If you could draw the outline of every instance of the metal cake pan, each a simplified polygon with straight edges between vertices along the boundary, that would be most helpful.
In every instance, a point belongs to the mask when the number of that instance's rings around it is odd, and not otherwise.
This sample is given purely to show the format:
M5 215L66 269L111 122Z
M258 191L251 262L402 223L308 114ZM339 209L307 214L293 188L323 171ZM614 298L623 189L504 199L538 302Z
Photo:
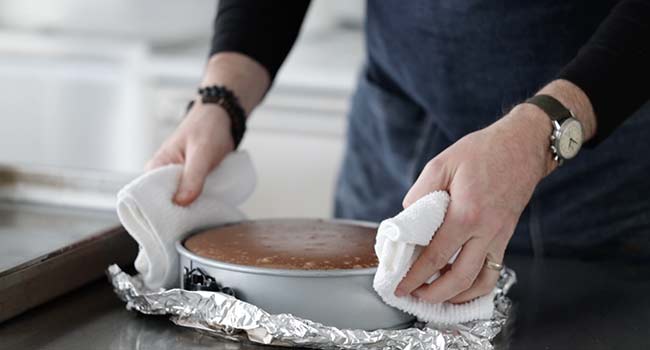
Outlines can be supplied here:
M232 288L239 299L253 304L272 314L289 313L293 315L338 328L371 330L378 329L401 328L409 325L414 321L413 317L384 303L374 290L372 284L376 268L328 270L304 270L265 268L227 263L198 256L184 247L185 240L199 231L194 231L175 244L180 257L181 286L187 290L186 276L189 271L201 271L209 278L213 278L220 286ZM376 228L376 224L366 222L346 220L327 220L328 222L350 224Z

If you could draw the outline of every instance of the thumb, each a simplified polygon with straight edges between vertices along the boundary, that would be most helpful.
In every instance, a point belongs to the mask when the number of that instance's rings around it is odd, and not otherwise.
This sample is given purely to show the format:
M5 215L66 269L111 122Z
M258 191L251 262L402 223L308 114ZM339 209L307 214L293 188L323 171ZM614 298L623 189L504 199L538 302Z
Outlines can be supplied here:
M182 206L186 206L192 203L201 193L207 176L214 166L210 155L210 151L204 148L188 146L186 158L183 170L174 200L175 203Z
M422 197L436 190L447 190L449 183L449 174L439 158L434 158L426 164L422 171L415 182L405 196L402 204L405 209Z

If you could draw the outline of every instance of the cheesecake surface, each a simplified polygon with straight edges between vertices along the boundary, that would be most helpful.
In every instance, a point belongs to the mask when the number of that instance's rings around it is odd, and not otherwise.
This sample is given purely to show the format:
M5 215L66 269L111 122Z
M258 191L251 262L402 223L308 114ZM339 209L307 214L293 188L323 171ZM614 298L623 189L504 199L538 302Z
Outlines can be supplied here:
M268 220L249 221L231 224L198 232L187 239L184 244L188 250L199 256L217 261L240 265L282 269L311 270L356 269L376 267L378 263L374 248L376 229L348 223L322 220L296 219Z

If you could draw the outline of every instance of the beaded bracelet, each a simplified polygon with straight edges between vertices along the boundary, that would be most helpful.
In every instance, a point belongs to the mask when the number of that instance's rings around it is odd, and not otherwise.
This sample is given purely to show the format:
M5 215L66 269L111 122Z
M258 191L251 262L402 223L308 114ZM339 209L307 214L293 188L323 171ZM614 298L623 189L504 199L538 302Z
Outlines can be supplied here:
M206 104L210 103L219 105L226 111L231 121L231 133L234 143L235 149L239 146L246 130L246 114L239 101L232 91L224 86L216 85L198 88L198 92L201 97L201 101ZM188 103L187 109L188 113L194 104L193 100Z

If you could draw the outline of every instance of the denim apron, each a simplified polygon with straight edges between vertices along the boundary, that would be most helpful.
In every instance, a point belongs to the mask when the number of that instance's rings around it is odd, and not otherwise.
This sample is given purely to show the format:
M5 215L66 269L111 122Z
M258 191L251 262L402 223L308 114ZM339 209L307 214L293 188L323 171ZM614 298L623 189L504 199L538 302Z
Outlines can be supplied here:
M366 36L367 58L351 107L346 149L335 196L335 217L379 221L400 212L403 198L426 162L465 135L492 124L514 105L530 96L555 77L589 38L614 5L616 1L593 0L436 0L383 0L367 2ZM607 139L595 148L584 148L576 159L570 160L540 183L520 220L509 246L509 252L544 255L649 257L650 250L650 103L639 110Z

